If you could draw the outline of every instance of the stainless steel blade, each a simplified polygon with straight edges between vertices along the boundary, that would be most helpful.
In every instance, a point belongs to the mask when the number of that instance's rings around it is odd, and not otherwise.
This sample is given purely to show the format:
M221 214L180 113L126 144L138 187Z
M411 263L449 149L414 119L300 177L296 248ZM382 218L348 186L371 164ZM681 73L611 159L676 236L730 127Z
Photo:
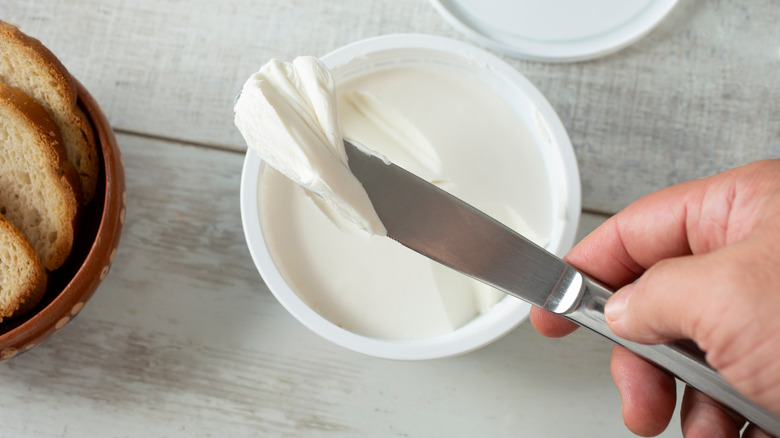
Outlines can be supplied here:
M654 345L637 344L618 337L607 326L603 312L605 304L612 292L532 242L457 198L395 165L366 152L365 148L344 140L350 169L364 187L389 236L404 245L430 258L537 306L559 314L633 351L742 415L752 423L772 434L780 435L780 419L744 397L707 364L702 353L689 342Z
M581 288L580 274L561 260L505 226L455 197L399 167L378 157L364 153L347 140L345 142L350 168L366 190L378 215L387 229L389 237L414 250L445 265L552 312L564 313L574 305Z

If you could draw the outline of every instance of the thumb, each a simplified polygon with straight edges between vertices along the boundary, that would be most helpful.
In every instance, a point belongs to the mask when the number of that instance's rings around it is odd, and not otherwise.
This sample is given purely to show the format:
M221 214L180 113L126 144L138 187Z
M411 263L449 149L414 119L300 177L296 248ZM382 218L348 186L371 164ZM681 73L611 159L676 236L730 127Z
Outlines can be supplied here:
M611 330L619 336L638 343L655 344L682 339L691 339L707 354L707 358L714 367L724 366L742 355L753 355L750 349L760 342L776 336L780 326L776 313L780 306L780 297L771 285L780 283L780 274L770 257L757 257L756 239L728 246L710 253L665 259L652 266L635 282L620 289L608 301L605 308L605 317Z
M780 297L773 285L780 284L780 273L770 251L765 257L756 257L756 244L759 240L741 242L710 253L663 260L650 268L634 283L620 289L606 302L605 317L611 330L622 338L639 343L654 344L681 339L691 339L705 352L707 362L739 391L754 401L780 416L780 364L777 360L777 353L780 349L780 320L777 315L780 304Z
M605 309L605 317L610 328L617 335L631 341L648 344L662 343L679 339L696 339L703 324L709 324L708 318L721 315L721 311L711 311L713 297L711 289L705 285L713 276L713 267L707 264L706 256L684 256L660 261L649 269L635 282L621 288L608 300Z

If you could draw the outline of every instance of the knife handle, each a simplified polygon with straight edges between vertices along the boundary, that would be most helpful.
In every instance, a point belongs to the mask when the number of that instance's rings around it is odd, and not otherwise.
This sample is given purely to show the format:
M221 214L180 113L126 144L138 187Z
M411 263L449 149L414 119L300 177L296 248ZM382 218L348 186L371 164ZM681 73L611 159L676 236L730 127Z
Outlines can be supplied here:
M578 324L588 328L650 361L692 387L706 394L746 418L749 422L771 434L780 434L780 419L766 410L750 401L733 388L718 372L706 363L704 355L692 341L680 341L672 343L653 345L647 345L631 342L617 336L608 328L604 314L604 307L608 298L613 292L584 276L580 302L572 311L563 315Z

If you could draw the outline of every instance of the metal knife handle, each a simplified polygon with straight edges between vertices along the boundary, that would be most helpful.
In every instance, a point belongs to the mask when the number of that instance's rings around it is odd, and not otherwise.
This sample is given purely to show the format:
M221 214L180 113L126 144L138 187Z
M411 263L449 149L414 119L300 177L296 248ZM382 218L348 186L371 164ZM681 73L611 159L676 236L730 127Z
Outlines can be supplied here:
M583 283L580 304L563 316L597 333L630 350L667 371L689 385L708 395L746 418L749 422L770 433L776 434L780 433L780 419L747 399L733 388L720 374L706 363L703 353L691 342L679 342L655 345L645 345L631 342L617 336L608 328L604 314L604 305L613 292L585 277Z

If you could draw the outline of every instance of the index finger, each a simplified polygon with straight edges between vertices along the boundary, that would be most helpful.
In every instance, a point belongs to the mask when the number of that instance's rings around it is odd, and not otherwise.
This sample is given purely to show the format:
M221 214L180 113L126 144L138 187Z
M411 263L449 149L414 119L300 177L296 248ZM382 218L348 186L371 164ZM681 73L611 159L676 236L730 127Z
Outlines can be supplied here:
M643 197L612 217L577 244L563 259L584 273L612 288L616 289L634 281L651 266L663 259L691 254L691 246L689 242L687 228L687 211L694 194L701 189L702 181L696 181L667 188Z
M670 187L645 196L610 218L576 245L563 259L584 273L613 289L617 289L636 280L652 265L663 259L692 254L688 236L688 224L691 205L701 200L701 194L708 183L703 179ZM563 336L575 330L577 325L542 309L532 308L530 319L536 330L546 336L557 337Z

